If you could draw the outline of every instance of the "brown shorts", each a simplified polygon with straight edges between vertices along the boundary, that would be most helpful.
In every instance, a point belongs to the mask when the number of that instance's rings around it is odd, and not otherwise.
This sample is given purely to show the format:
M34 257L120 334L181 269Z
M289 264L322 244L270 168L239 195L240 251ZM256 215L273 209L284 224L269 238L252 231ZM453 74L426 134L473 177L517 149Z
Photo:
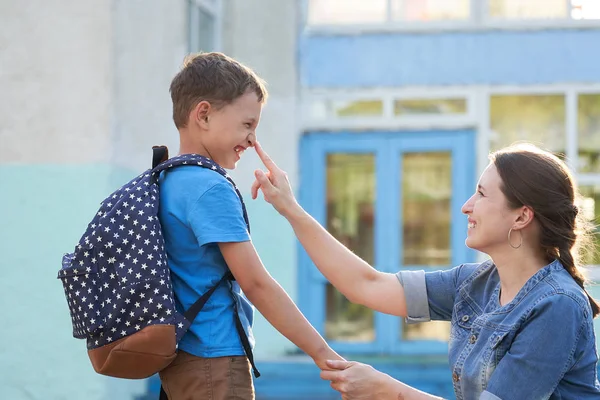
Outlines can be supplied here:
M197 357L180 350L175 360L166 368L159 373L163 388L167 395L169 400L254 400L255 397L250 364L246 356L237 356L210 358Z

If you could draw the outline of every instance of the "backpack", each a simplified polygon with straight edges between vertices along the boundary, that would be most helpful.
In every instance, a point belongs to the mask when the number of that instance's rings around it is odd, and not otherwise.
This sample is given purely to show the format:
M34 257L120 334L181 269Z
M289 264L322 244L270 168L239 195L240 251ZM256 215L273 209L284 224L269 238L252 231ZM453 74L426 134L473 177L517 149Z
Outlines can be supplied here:
M86 339L88 355L96 373L119 378L140 379L149 377L168 366L176 356L177 345L208 299L219 285L226 284L231 288L232 275L229 270L217 284L205 293L187 310L182 314L176 310L171 280L158 213L159 203L159 190L158 179L160 172L183 165L193 165L214 170L226 178L233 186L241 201L244 218L249 231L248 217L241 194L225 170L208 158L194 154L187 154L168 159L168 149L164 146L154 146L152 167L126 184L106 198L72 253L64 254L58 276L62 283L70 312L74 338ZM256 377L261 376L255 366L248 338L239 318L236 301L234 301L235 324L245 352L251 364Z

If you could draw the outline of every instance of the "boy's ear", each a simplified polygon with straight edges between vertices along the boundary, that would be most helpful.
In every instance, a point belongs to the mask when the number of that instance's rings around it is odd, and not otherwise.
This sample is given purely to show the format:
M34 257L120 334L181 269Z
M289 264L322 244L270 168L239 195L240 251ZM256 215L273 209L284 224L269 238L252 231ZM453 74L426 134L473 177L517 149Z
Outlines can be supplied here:
M211 106L209 102L203 100L197 104L192 113L191 117L195 123L202 127L206 127L208 120L208 116L211 110Z

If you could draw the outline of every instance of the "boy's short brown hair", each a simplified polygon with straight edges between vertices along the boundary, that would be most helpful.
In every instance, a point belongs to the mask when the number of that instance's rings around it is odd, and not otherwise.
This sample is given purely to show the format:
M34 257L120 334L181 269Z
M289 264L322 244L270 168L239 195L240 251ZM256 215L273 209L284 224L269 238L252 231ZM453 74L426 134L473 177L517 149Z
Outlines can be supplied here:
M260 102L265 102L267 97L266 83L250 69L232 58L217 52L191 54L186 57L181 70L173 79L170 86L170 90L173 106L173 118L177 129L187 126L189 114L200 101L208 101L213 107L220 108L230 103L247 92L252 91L256 93Z

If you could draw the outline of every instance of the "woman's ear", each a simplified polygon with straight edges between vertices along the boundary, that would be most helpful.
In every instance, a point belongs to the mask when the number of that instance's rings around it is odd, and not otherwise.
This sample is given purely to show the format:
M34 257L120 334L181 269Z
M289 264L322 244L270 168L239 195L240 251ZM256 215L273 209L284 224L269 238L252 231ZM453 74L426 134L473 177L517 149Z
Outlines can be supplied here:
M533 222L535 214L532 208L527 206L523 206L518 209L519 212L515 221L514 228L515 230L519 229L523 229Z

